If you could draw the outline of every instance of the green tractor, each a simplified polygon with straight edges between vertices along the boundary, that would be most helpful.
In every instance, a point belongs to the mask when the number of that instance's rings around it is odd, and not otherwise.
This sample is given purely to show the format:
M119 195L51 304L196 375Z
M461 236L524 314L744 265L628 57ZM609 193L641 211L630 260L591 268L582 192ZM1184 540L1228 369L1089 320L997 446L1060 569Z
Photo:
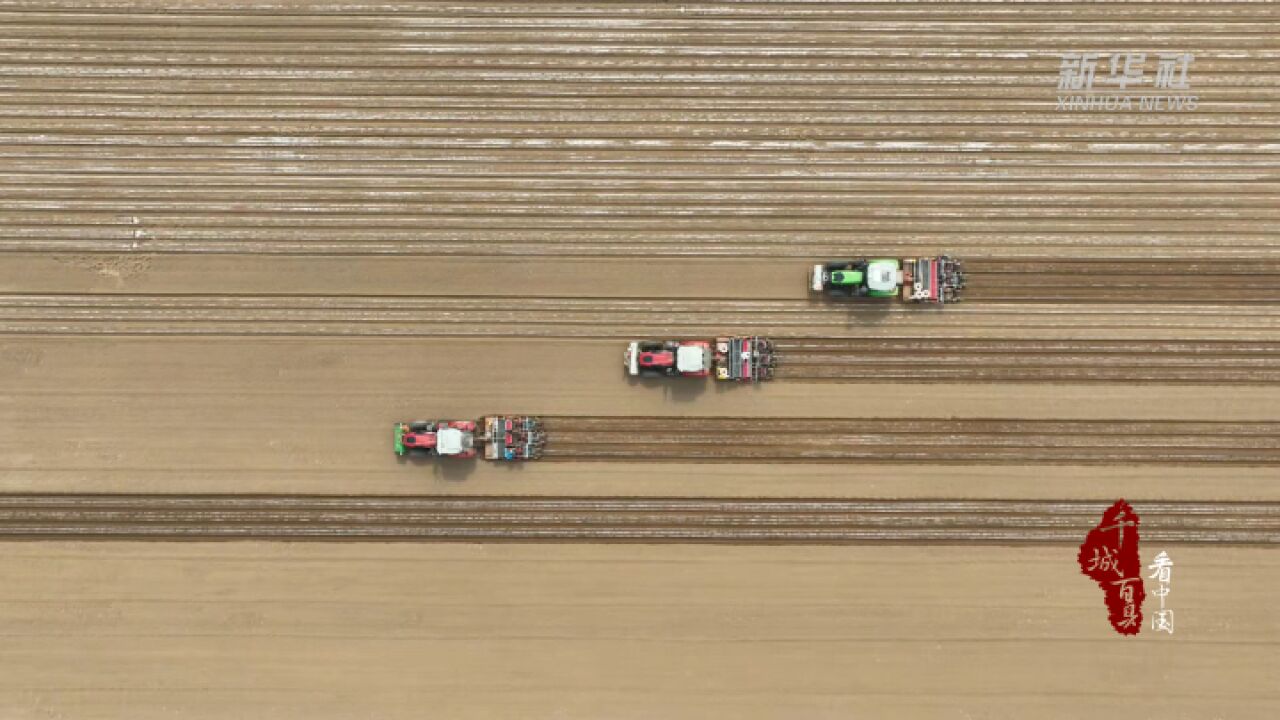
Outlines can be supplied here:
M903 260L888 258L862 259L832 262L813 266L811 278L811 289L833 297L848 298L886 298L901 297L904 302L940 304L957 301L965 281L961 263L947 256L940 256L935 258L910 258Z

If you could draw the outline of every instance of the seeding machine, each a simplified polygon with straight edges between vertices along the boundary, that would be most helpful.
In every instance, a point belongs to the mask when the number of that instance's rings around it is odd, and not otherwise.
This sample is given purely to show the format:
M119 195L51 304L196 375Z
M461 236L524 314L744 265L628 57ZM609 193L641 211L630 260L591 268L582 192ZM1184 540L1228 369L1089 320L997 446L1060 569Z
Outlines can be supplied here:
M476 457L482 447L485 459L497 461L512 461L533 460L541 457L545 446L545 434L541 419L527 416L487 416L478 423L473 421L419 421L395 424L394 448L397 455L413 454L464 459Z

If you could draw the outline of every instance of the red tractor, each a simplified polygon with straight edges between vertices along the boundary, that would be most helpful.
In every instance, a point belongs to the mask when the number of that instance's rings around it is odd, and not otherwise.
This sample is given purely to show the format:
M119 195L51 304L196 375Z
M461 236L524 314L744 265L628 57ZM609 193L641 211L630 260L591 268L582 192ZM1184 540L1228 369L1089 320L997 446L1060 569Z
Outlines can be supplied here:
M624 357L624 362L630 374L634 376L666 376L705 377L710 374L712 362L711 342L694 340L684 341L670 341L639 341L630 343Z
M740 382L757 382L773 379L776 362L773 341L757 336L717 337L714 341L694 340L638 341L630 343L624 354L624 365L631 376L664 376L705 377L713 373L716 380Z
M398 454L416 452L420 454L453 457L465 459L475 457L478 453L475 444L476 423L472 421L417 421L407 424L398 424L396 428L396 449Z
M542 457L546 442L542 420L528 416L487 416L479 423L472 421L420 421L396 424L393 438L395 453L402 456L412 453L459 458L473 458L479 454L479 446L484 445L484 457L489 460L502 461L534 460Z

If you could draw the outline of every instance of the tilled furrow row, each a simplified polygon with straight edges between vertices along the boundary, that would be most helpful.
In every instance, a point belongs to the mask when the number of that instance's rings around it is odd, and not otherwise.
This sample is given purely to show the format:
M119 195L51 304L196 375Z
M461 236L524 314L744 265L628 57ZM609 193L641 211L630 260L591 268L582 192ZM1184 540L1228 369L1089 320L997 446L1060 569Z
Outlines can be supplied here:
M812 306L738 308L718 307L711 303L699 310L664 309L665 303L655 303L656 308L611 308L563 310L519 307L520 300L507 300L508 309L469 310L465 307L409 309L276 308L210 308L118 307L105 302L102 307L41 305L30 303L7 303L0 299L0 323L43 323L66 322L109 324L149 324L161 329L178 324L202 323L227 325L322 324L330 326L389 325L579 325L644 327L705 325L770 327L781 329L847 325L862 318L864 322L874 319L906 325L943 326L944 320L933 308L903 309L895 306L853 307L831 303ZM947 310L948 327L968 327L999 323L1023 327L1036 327L1051 323L1073 325L1093 324L1113 327L1137 323L1129 312L1082 313L1073 321L1066 310L1037 311L1024 309L1020 314L987 308L970 307ZM1161 311L1140 314L1152 323L1210 323L1212 314L1189 312L1171 318ZM1234 315L1240 322L1261 328L1280 328L1280 313L1262 307L1252 316ZM1220 319L1232 318L1233 313L1222 309Z
M1120 464L1228 464L1258 466L1280 465L1280 448L1248 449L1157 445L1100 449L1084 447L1069 448L1014 445L988 446L979 444L942 446L877 444L873 443L844 447L804 447L741 445L737 439L727 438L719 444L690 445L630 444L561 444L549 446L545 451L546 459L579 461L586 460L676 462L799 462L822 463L863 462L869 463L1022 464L1095 465Z
M1140 367L1150 369L1168 368L1176 370L1202 368L1212 363L1213 367L1236 369L1268 370L1280 368L1280 352L1259 353L1250 355L1221 355L1208 353L1191 355L1145 351L1126 354L1100 354L976 352L955 354L946 350L923 350L895 353L878 352L812 355L779 354L785 361L783 370L791 369L804 374L817 373L827 370L854 372L916 366L927 368L941 368L980 364L984 367L1006 369L1033 368L1082 367L1097 369Z
M1200 342L1073 340L1044 341L935 338L892 339L870 338L862 340L817 340L781 339L774 343L779 361L776 378L839 382L874 381L1064 382L1108 382L1139 381L1179 383L1264 383L1280 381L1280 343Z
M672 312L710 314L736 311L773 312L786 314L811 313L818 309L840 308L846 310L902 307L891 303L860 302L808 295L806 282L809 265L797 263L785 277L798 281L795 293L761 297L745 293L741 299L697 297L686 298L604 295L569 296L503 293L488 295L418 295L194 294L53 293L31 294L11 293L0 295L0 307L8 309L155 311L291 312L314 311L382 312L463 310L475 312L566 312L592 310L612 312ZM1022 288L1040 286L1053 293L1055 287L1086 287L1102 294L1112 287L1126 292L1142 288L1138 282L1082 282L1065 275L1037 284L1038 278L991 275L992 292L1000 290L999 285ZM1280 274L1241 274L1203 278L1169 279L1168 285L1193 289L1219 288L1227 290L1248 282L1246 289L1266 289L1280 281ZM1079 303L1064 303L1058 312L1079 311ZM1166 300L1176 300L1190 309L1197 304L1177 296ZM1033 312L1054 312L1055 306L1035 308ZM966 270L970 287L974 284L972 271ZM1088 272L1083 266L1076 272Z
M1098 343L1097 337L1122 332L1127 338L1150 337L1174 351L1208 342L1235 343L1226 347L1270 350L1280 317L1267 303L1248 306L1146 303L1120 310L1095 297L1087 303L983 303L947 308L945 312L896 304L863 304L816 300L686 300L597 298L256 296L48 295L0 295L0 333L26 334L265 335L312 336L464 336L618 338L654 335L699 337L726 334L763 334L780 339L781 354L789 347L813 347L828 353L845 349L847 357L865 357L861 346L919 351L902 344L920 338L934 349L950 348L950 343L1011 341L1029 349L1032 342L1056 342L1061 349L1072 343Z
M1107 464L1222 463L1265 466L1280 464L1280 422L1156 422L892 419L546 417L548 439L546 458L554 460L588 460L722 462L754 461L827 463L851 461L876 462Z
M833 383L873 382L1017 382L1021 383L1036 382L1144 382L1178 384L1266 384L1280 381L1280 369L1232 369L1218 366L1213 358L1204 358L1198 367L1175 368L1165 367L1143 367L1139 359L1130 367L1096 367L1085 365L1066 367L1059 365L1004 367L989 364L948 366L915 363L908 366L867 366L855 368L779 368L776 378Z
M847 449L859 452L876 448L909 448L931 451L1014 448L1049 451L1072 449L1103 453L1116 447L1143 453L1160 448L1183 451L1280 451L1280 438L1273 436L1174 434L1068 434L1027 432L1018 434L967 432L948 432L899 434L888 432L849 434L828 432L809 434L790 431L784 425L775 429L762 427L730 436L705 430L682 432L652 430L630 438L607 434L555 431L552 437L556 445L583 448L596 446L610 448L634 444L661 452L688 448L698 452L726 444L742 445L750 449L804 453L814 451L841 453Z
M463 542L617 542L668 543L779 544L925 543L934 544L1004 544L1067 543L1078 541L1082 534L1073 530L925 529L764 529L673 527L586 528L582 527L361 526L223 525L144 526L140 525L70 525L48 524L26 526L8 531L0 527L0 536L7 540L285 540ZM1272 546L1280 541L1280 533L1269 531L1238 531L1156 530L1145 535L1151 541L1182 543Z
M1102 512L1109 503L1090 500L928 499L885 499L745 497L581 496L497 495L303 495L281 494L127 494L81 493L0 493L0 511L49 510L58 512L86 510L225 511L306 511L329 512L352 510L369 513L388 512L596 512L807 513L926 515L976 514L988 516L1046 515L1092 517ZM1141 502L1144 509L1162 516L1280 518L1280 502L1242 501L1149 500Z
M0 528L11 529L53 525L108 526L244 525L374 527L486 527L509 528L533 526L586 527L683 527L828 530L854 527L876 528L1045 530L1086 527L1097 520L1097 515L974 514L940 514L745 512L665 511L661 512L579 511L575 512L451 511L320 511L301 509L236 510L68 509L57 510L41 508L0 512ZM1187 515L1166 518L1149 526L1157 530L1206 531L1223 530L1280 533L1280 516L1203 516Z
M430 338L540 340L552 339L625 341L640 337L712 338L723 334L763 334L773 337L818 334L855 337L899 336L924 330L937 332L941 336L982 336L999 340L1012 330L993 323L956 323L948 326L903 320L901 325L857 327L832 323L821 326L762 326L740 320L734 324L686 325L682 324L613 326L606 329L590 324L496 325L408 323L173 323L33 321L0 321L0 335L181 337L342 338ZM1251 327L1246 323L1182 323L1140 322L1137 315L1129 324L1107 324L1108 331L1157 340L1175 338L1265 340L1276 335L1276 330ZM1096 328L1056 326L1048 323L1025 325L1015 328L1020 338L1092 337L1099 333Z
M915 418L796 418L606 416L544 416L545 427L552 433L618 433L644 437L649 433L718 433L721 438L732 439L740 434L764 432L809 435L851 433L880 434L884 433L921 435L1006 434L1178 437L1190 436L1225 437L1254 436L1280 442L1280 422L1186 421L1164 421L1042 420L973 418L957 419Z
M17 495L0 498L0 536L9 539L85 538L102 539L267 539L464 541L501 540L795 543L894 542L1012 543L1075 542L1094 524L1105 504L1075 501L850 501L807 499L785 500L690 498L495 498L246 496ZM1280 542L1280 507L1273 503L1194 503L1158 502L1139 506L1144 539L1172 542L1274 545Z
M1280 342L1184 341L1146 341L1101 339L1047 340L1008 339L997 343L981 338L942 338L922 336L906 338L870 338L857 340L830 338L780 339L774 342L776 350L787 354L789 364L805 359L823 363L832 356L864 356L874 354L893 354L911 356L921 353L982 354L1015 357L1026 355L1058 356L1067 355L1087 356L1102 362L1108 357L1141 354L1193 357L1200 355L1219 357L1280 357Z
M115 222L121 215L103 213L84 223L57 224L66 220L69 212L61 208L36 224L26 221L19 227L0 227L0 252L135 253L144 247L147 253L209 255L413 257L574 258L763 258L792 260L796 257L845 258L857 253L878 256L936 253L940 248L967 248L1019 256L1094 255L1099 241L1116 257L1146 256L1153 239L1187 257L1229 254L1245 259L1277 253L1264 223L1253 227L1227 227L1222 223L1207 224L1188 234L1185 220L1177 227L1143 229L1153 235L1127 241L1133 227L1083 227L1075 232L1026 232L1026 225L999 224L998 237L985 235L998 223L990 221L983 227L960 228L961 221L926 227L914 220L893 226L828 222L827 231L883 236L893 234L893 244L858 245L837 239L806 239L816 229L789 223L773 228L774 240L752 237L771 223L765 219L747 223L721 219L713 227L672 230L686 221L667 219L660 223L575 218L572 223L545 223L536 218L515 224L491 215L484 220L341 215L301 217L289 214L203 214L194 230L182 221L149 221L147 230ZM515 241L504 238L517 227L526 240ZM717 242L700 237L712 233L726 236ZM369 228L386 228L370 237Z

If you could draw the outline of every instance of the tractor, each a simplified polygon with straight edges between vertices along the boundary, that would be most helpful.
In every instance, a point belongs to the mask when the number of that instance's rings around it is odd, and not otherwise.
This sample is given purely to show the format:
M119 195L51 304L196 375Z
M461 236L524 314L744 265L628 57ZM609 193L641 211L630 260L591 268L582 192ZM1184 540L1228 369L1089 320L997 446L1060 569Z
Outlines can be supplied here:
M631 376L658 377L705 377L714 373L715 379L723 381L757 382L773 378L775 365L773 342L758 336L730 336L717 338L713 341L699 340L638 341L630 343L624 354L624 366Z
M706 341L638 341L630 343L624 355L624 363L631 376L657 377L661 376L704 377L709 376L712 359L711 343Z
M882 258L832 262L813 266L810 278L812 290L838 298L854 298L885 299L897 297L908 303L941 304L959 302L961 291L966 287L962 263L948 256L939 256L932 258L908 258L903 260Z
M394 441L395 454L402 456L412 454L468 459L478 456L478 447L483 445L486 459L504 461L540 459L546 442L540 419L523 416L490 416L483 419L479 425L473 421L419 421L395 424ZM478 427L484 427L478 435Z
M417 421L409 423L397 423L395 431L395 448L398 455L413 453L432 456L467 458L475 457L477 453L475 442L476 423L471 421Z

